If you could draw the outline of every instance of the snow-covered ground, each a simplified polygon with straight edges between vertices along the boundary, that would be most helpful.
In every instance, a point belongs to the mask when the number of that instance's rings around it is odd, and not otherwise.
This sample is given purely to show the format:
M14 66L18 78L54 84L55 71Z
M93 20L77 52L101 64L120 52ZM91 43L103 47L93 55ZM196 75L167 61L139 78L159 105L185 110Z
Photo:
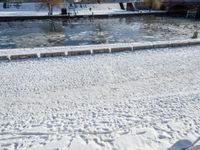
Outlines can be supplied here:
M120 7L118 3L109 3L105 4L81 4L83 5L78 4L75 6L69 6L69 4L66 4L66 7L70 13L70 15L75 15L75 12L77 16L82 15L104 15L111 14L109 15L116 14L126 14L145 13L149 13L149 11L145 11L145 10L139 12L137 11L128 11L120 9ZM22 3L20 7L12 6L10 8L4 9L3 7L3 3L0 3L0 16L44 16L48 15L48 11L47 7L44 6L46 5L41 5L41 3ZM60 5L62 6L55 6L53 10L53 14L56 15L60 15L61 13L61 8L65 6ZM161 11L152 11L152 13L163 12ZM91 7L91 11L90 9Z
M38 150L40 149L95 150L180 150L181 147L187 147L200 137L200 58L200 46L183 48L148 50L123 53L63 58L45 59L40 60L20 61L6 63L0 62L0 149L29 149Z
M44 16L48 15L48 8L44 5L40 3L23 3L19 6L21 7L17 7L13 5L12 5L8 8L3 8L3 3L0 3L0 16L41 16L46 15ZM61 13L61 9L60 6L55 6L54 9L54 14L57 15Z

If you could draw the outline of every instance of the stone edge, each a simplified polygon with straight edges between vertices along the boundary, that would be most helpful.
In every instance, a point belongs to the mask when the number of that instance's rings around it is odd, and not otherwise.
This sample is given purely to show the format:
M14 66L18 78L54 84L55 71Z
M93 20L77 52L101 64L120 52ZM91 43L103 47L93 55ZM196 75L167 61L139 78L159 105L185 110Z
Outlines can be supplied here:
M44 52L40 52L34 53L20 54L14 53L16 54L5 55L7 54L1 55L0 53L0 62L5 61L20 60L40 58L59 57L64 57L68 56L72 57L72 56L91 55L96 54L113 53L122 52L133 51L149 49L166 48L180 47L187 46L196 45L200 45L200 39L195 39L197 40L184 40L166 41L148 42L140 43L136 43L116 44L110 44L104 45L104 44L99 46L93 47L96 45L91 46L87 46L87 50L86 48L85 50L83 45L83 49L78 49L80 48L73 49L66 51L65 52L65 47L63 47L64 49L63 51L56 51Z

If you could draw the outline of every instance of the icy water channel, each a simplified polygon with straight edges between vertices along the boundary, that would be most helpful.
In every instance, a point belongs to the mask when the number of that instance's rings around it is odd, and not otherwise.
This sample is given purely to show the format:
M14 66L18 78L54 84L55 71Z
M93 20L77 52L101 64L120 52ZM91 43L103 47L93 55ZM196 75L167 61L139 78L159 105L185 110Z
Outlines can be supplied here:
M36 47L55 46L78 45L95 44L125 42L151 41L164 40L183 39L187 39L191 37L194 31L200 29L200 22L192 20L186 19L182 19L163 17L145 16L143 17L128 17L120 18L98 19L85 19L63 20L31 20L27 21L7 22L0 22L0 48L13 48Z

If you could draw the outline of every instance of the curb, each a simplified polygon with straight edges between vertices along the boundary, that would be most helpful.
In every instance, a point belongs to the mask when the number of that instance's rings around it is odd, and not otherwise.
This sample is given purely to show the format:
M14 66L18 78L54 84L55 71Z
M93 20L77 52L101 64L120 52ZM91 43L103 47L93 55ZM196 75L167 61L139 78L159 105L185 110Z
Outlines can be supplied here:
M92 50L92 54L97 54L110 53L110 49L108 48L104 48L106 49L96 49Z
M0 61L9 61L10 60L8 56L0 56Z
M122 52L128 51L132 51L132 47L120 47L118 48L111 48L111 53Z
M65 52L53 52L51 53L42 53L40 54L40 58L44 58L53 57L60 57L65 56Z
M91 50L75 50L73 51L68 51L67 55L70 56L75 56L84 55L88 55L92 54Z
M127 52L134 51L150 49L167 48L173 48L178 47L189 46L200 45L200 39L188 39L190 40L186 40L166 41L149 42L131 43L122 43L112 44L92 45L80 46L53 47L38 48L28 49L24 49L24 51L20 49L4 49L0 51L0 62L5 61L19 60L34 59L57 57L63 57L70 56L70 57L74 56L91 55L109 53Z
M29 59L38 58L38 55L36 54L25 54L23 55L12 55L10 56L10 60L18 60Z

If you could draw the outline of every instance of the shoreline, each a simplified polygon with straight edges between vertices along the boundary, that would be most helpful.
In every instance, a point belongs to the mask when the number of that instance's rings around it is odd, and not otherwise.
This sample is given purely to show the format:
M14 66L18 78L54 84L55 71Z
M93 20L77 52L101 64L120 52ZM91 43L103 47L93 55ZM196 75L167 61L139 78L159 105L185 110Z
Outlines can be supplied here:
M88 55L100 54L107 53L112 53L132 51L143 50L147 49L168 48L181 47L195 45L200 45L200 39L188 39L186 40L182 40L166 41L146 42L125 43L107 44L88 45L80 46L65 46L55 47L27 48L7 49L1 49L0 52L0 61L25 60L23 59L35 59L53 57L62 57Z
M0 22L15 21L35 20L48 19L72 19L89 18L106 18L123 17L140 16L146 16L150 15L163 16L167 15L167 12L165 11L158 11L144 12L140 12L137 11L133 12L125 12L115 13L105 14L83 15L76 15L71 16L65 15L54 15L50 16L46 15L38 15L28 16L30 15L24 16L0 16Z

